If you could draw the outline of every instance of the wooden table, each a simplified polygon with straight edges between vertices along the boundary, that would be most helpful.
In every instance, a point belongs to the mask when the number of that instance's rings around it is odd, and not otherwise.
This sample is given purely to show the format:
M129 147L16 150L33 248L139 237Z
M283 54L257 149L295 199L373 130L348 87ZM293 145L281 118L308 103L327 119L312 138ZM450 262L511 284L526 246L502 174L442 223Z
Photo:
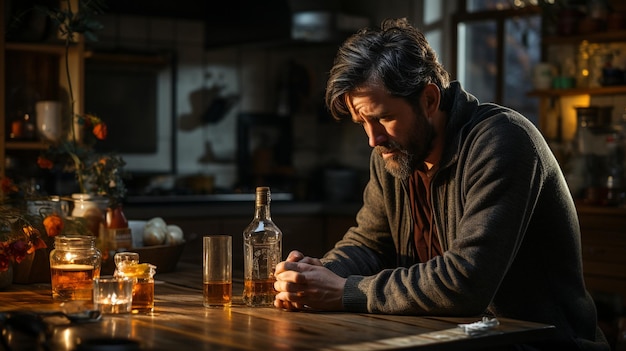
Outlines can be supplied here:
M397 349L442 350L468 350L541 340L553 334L554 326L500 318L500 325L483 335L470 337L459 328L457 324L475 322L479 318L453 318L337 313L288 312L272 308L249 308L241 303L241 281L235 281L235 302L231 308L206 308L202 306L201 271L199 266L180 263L177 273L157 274L155 289L155 311L150 314L106 315L99 321L91 323L62 325L55 327L50 342L51 350L74 350L79 342L93 338L117 338L137 340L143 350L175 350L183 345L201 350L381 350ZM41 311L58 310L60 306L52 301L48 284L14 285L8 291L0 292L0 311L18 310Z

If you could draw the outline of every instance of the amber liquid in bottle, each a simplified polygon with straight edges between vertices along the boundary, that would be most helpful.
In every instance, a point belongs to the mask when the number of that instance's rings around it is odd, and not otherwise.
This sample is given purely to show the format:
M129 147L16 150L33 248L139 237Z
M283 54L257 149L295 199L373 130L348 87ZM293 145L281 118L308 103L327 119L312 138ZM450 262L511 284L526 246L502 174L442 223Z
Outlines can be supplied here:
M252 307L259 306L272 306L276 293L273 286L275 280L274 271L282 256L282 232L272 221L270 213L270 189L266 187L258 187L256 191L255 214L254 218L244 231L243 235L244 243L244 283L243 300L245 304Z

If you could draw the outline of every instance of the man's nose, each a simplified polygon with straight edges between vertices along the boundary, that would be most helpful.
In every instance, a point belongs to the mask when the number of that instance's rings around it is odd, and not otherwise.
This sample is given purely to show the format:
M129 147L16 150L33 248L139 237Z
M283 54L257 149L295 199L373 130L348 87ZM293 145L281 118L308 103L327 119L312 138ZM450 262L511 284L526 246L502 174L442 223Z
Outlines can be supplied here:
M384 127L377 123L371 123L366 125L365 129L368 136L369 147L374 147L386 142L387 140L387 136Z

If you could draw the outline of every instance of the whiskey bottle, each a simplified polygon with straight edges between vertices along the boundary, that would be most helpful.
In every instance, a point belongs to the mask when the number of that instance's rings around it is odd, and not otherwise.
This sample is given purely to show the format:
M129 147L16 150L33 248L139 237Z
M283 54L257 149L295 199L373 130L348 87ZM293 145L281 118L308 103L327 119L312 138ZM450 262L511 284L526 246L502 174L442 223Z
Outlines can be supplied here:
M256 187L256 193L254 218L243 232L244 252L244 281L243 302L249 306L272 306L276 293L273 286L275 280L274 273L276 266L281 259L282 253L282 233L272 220L270 212L270 187Z

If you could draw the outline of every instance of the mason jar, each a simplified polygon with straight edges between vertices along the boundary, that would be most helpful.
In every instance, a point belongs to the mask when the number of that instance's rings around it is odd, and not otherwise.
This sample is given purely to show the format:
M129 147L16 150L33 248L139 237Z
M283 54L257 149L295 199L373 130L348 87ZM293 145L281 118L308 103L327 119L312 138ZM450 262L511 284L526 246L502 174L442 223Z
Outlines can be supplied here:
M101 260L101 253L96 247L95 236L71 235L55 237L54 248L50 254L51 282L52 294L54 301L92 300L93 286L93 278L100 276Z

